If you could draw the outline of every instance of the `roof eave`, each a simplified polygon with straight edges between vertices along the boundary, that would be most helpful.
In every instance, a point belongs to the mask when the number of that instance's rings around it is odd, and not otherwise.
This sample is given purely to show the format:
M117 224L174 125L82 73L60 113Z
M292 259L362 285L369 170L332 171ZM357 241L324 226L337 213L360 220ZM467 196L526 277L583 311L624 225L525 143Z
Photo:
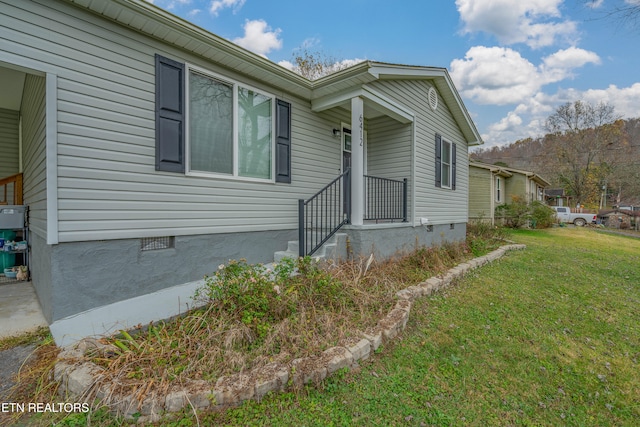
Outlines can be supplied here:
M243 61L256 68L256 72L245 73L253 79L263 80L266 73L282 82L281 88L299 96L311 97L311 81L288 69L266 58L252 52L234 43L195 25L145 0L111 0L111 2L129 10L144 18L152 20L180 33L213 47L225 54ZM120 14L111 15L107 8L99 9L95 4L88 0L65 0L76 6L94 13L153 38L160 40L164 43L174 44L181 49L185 49L185 47L160 38L144 29L144 25L136 26L118 19ZM224 67L229 65L216 61ZM200 55L207 59L205 55Z

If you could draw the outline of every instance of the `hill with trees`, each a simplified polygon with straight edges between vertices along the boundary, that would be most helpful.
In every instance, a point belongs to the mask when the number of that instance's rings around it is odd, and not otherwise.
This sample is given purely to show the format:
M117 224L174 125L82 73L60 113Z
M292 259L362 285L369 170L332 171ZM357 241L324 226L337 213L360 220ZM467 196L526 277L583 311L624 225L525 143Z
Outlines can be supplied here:
M553 188L564 188L566 194L573 196L574 201L588 207L596 208L605 206L624 205L640 206L640 118L628 119L624 120L617 117L612 106L605 104L592 105L581 101L576 101L559 107L547 120L546 125L547 134L542 137L519 140L509 145L476 150L471 156L472 159L486 163L500 165L533 171L551 182Z

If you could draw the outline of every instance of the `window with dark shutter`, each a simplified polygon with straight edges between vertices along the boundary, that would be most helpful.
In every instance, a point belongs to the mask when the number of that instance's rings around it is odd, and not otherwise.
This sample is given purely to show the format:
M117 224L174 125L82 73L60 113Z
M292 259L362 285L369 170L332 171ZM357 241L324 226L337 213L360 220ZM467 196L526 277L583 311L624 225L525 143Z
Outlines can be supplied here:
M155 58L156 66L156 170L184 173L185 169L185 145L184 136L185 116L184 93L184 64L156 54Z
M291 183L291 104L278 99L276 102L276 156L275 162L276 166L276 182L287 183Z
M441 187L441 147L441 143L442 139L440 135L436 133L435 138L435 183L436 187Z
M451 188L452 190L456 190L456 168L457 170L456 163L456 144L452 142L451 147Z

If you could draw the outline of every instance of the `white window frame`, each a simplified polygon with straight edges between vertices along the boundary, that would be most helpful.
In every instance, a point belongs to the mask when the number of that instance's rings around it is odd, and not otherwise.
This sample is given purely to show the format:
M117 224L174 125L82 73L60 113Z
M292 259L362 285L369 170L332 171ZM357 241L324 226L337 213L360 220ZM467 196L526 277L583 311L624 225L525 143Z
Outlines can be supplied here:
M185 141L185 174L189 176L200 177L269 183L275 183L275 132L276 96L266 91L234 80L206 69L190 64L185 64ZM190 73L194 72L232 86L233 94L232 145L233 161L232 174L227 174L212 172L191 170L191 146L189 125L190 115ZM239 149L239 130L238 117L239 113L238 100L238 89L241 88L253 91L271 99L271 132L270 163L271 167L269 179L250 177L246 177L238 175L239 161L238 157Z
M501 203L502 201L502 194L501 179L498 175L496 178L496 184L495 188L496 192L496 202Z
M440 182L441 188L447 189L451 189L452 185L452 157L453 143L441 136L440 145ZM446 143L448 145L449 155L449 162L447 163L444 162L444 149ZM448 174L447 185L444 185L444 165L448 165Z

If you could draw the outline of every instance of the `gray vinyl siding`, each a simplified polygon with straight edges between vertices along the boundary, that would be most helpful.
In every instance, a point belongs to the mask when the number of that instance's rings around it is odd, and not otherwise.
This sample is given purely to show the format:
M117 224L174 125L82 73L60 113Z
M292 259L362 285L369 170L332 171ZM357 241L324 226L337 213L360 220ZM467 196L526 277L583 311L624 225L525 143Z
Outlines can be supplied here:
M19 112L5 109L0 109L0 179L19 173ZM14 195L13 186L7 186L7 203L12 205ZM4 185L0 189L0 201L3 201L4 195Z
M409 80L379 81L373 83L371 87L384 94L415 114L415 175L413 184L415 187L414 218L426 217L434 224L442 224L466 222L468 214L468 146L460 129L440 94L438 107L435 112L430 109L426 95L431 83L424 81ZM456 144L457 152L456 190L435 187L435 133L441 134L444 139Z
M492 172L486 169L471 166L469 169L469 218L476 219L490 219L493 217L492 206Z
M40 76L26 75L21 111L22 119L23 161L23 183L24 203L29 206L29 223L30 231L37 234L46 240L47 220L46 191L46 115L45 78Z
M411 175L412 129L411 124L402 124L388 117L383 117L368 121L367 148L367 174L371 176L399 180L408 179L408 205L409 209L408 218L412 217L411 208L411 193L412 179Z
M239 180L196 177L155 171L154 90L154 53L198 66L280 97L283 91L246 79L234 71L225 69L67 4L45 1L28 2L23 0L7 2L1 0L3 13L0 22L3 49L10 49L9 55L18 55L57 75L58 149L58 225L60 242L170 235L182 235L286 229L294 229L297 223L297 199L309 197L337 175L340 168L340 150L330 130L339 124L334 116L311 113L310 102L285 96L281 98L292 103L292 184L259 183ZM31 199L41 213L46 213L40 206L44 180L31 183ZM44 163L40 152L33 151L31 168L38 171L37 178L43 177ZM44 231L44 216L38 220L39 229Z

